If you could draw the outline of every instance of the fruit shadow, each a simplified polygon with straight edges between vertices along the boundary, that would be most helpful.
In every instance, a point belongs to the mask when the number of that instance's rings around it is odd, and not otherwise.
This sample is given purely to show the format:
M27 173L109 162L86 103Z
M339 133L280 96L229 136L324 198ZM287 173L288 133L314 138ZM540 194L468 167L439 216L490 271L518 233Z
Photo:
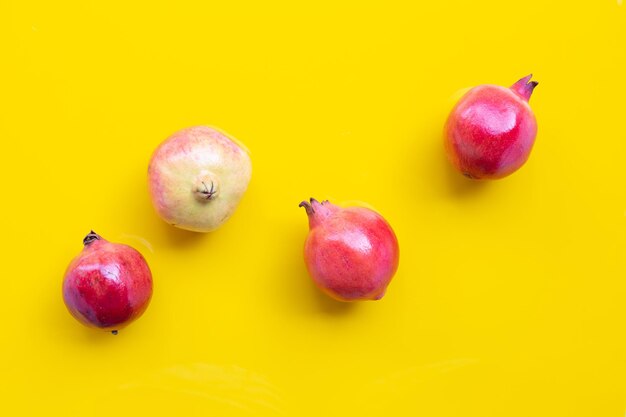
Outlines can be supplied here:
M444 180L444 191L446 195L455 198L467 198L485 191L489 185L489 181L471 179L465 176L454 167L447 157L444 147L444 139L443 132L436 134L432 134L431 137L429 154L433 156L434 169L433 174Z
M344 302L338 301L327 295L315 285L306 268L303 257L303 247L306 236L306 230L295 231L290 237L286 237L285 241L292 242L301 242L298 244L293 244L289 246L289 252L284 258L291 260L282 265L285 269L278 274L287 281L280 285L286 293L284 299L289 301L289 309L298 309L306 313L320 313L333 316L344 316L358 309L358 303Z
M443 169L445 170L446 184L448 192L452 197L460 198L464 198L481 193L488 188L488 181L471 179L462 174L452 166L453 165L443 157L443 162L447 166Z
M314 283L310 282L310 292L312 297L315 298L315 303L320 311L329 315L345 315L356 310L358 303L356 302L344 302L336 300L327 295L317 288Z
M195 246L207 241L212 233L203 233L190 231L178 228L165 222L160 219L156 219L159 225L158 227L164 237L165 243L176 248L187 248Z
M70 342L75 346L80 345L92 348L98 346L105 348L113 343L120 342L117 339L124 329L116 336L109 332L87 327L83 325L73 318L65 306L62 299L60 290L58 297L43 297L41 305L44 305L43 313L40 317L38 327L44 332L46 339L62 345ZM46 325L40 326L42 322Z
M74 333L80 333L74 340L79 340L84 344L88 345L92 345L107 346L113 343L117 343L121 342L117 339L124 337L124 333L125 329L118 330L118 334L114 335L109 331L104 331L99 329L89 328L85 326L81 326L81 328Z
M450 100L439 102L436 106L431 117L434 122L425 124L423 129L415 132L415 139L410 141L406 153L410 158L407 162L408 172L413 171L414 167L418 167L418 175L413 175L415 189L427 189L426 194L439 198L452 198L456 199L469 198L485 191L489 186L489 181L474 180L466 177L456 169L448 159L444 144L445 135L444 130L445 121L451 105L459 98L462 94L464 89L454 95Z

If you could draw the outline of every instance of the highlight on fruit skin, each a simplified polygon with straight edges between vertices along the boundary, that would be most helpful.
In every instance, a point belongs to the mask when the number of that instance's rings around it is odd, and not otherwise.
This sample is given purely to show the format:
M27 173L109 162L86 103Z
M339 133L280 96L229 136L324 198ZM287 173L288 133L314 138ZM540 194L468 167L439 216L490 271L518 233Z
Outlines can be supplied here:
M299 206L305 208L309 222L309 233L305 241L304 252L305 263L308 271L315 284L330 297L340 301L377 300L382 298L398 267L399 259L399 248L397 239L390 225L380 214L368 208L356 206L340 207L325 201L319 202L313 198L308 201L301 202Z
M444 131L444 141L446 153L453 166L469 179L498 179L506 177L519 169L528 159L536 138L537 130L536 118L528 103L533 92L538 83L531 80L532 74L514 83L510 88L494 85L481 85L471 89L456 103L447 120Z
M160 217L169 224L182 229L199 232L209 232L218 228L229 219L236 209L248 186L252 171L251 161L247 148L231 136L215 128L206 126L197 126L180 130L169 137L156 148L149 163L148 174L148 185L153 206Z
M151 271L143 256L135 249L127 245L107 241L99 235L92 231L83 239L83 249L69 264L65 273L62 286L63 300L70 314L77 320L86 326L108 331L115 335L122 329L141 316L147 308L151 299L153 287Z

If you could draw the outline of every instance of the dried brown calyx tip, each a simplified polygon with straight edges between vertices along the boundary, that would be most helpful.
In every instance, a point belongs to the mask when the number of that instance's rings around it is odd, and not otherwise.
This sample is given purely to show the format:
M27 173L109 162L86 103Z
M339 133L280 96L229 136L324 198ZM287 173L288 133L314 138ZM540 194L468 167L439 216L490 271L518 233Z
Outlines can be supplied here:
M83 244L86 246L97 240L98 240L102 238L92 230L91 230L89 234L87 234L83 240Z
M320 204L320 202L314 198L310 198L308 203L306 200L301 202L298 207L304 207L308 215L315 214L315 207L318 206L323 206L330 201L326 200L323 200Z
M219 191L219 187L217 179L212 175L208 174L204 174L195 179L193 187L193 193L196 199L200 201L207 201L213 199L217 197Z

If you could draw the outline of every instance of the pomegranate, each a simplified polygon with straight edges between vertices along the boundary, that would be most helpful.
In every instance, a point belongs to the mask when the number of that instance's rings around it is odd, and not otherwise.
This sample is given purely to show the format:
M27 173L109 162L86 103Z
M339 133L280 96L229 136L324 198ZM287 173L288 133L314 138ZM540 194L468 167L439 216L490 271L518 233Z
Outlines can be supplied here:
M537 129L536 119L528 103L534 89L538 83L531 80L532 74L519 80L509 88L493 85L483 85L472 88L460 99L449 116L445 128L445 148L450 161L464 175L473 179L498 179L509 175L517 170L527 161L536 137Z
M127 245L109 242L92 231L83 240L84 247L81 253L71 261L66 271L62 288L64 301L70 313L80 322L87 326L110 331L114 334L144 313L152 296L152 279L151 272L144 258L138 251Z
M154 207L162 219L176 227L197 232L207 232L217 229L232 215L246 190L251 176L251 161L246 148L232 137L211 127L198 126L181 130L175 133L158 146L151 158L148 171L149 189Z
M318 287L328 295L340 301L375 300L382 298L390 281L397 270L399 258L399 249L397 239L391 227L383 217L373 210L363 207L348 207L344 208L334 205L327 201L319 202L311 197L310 202L302 201L299 206L305 208L309 219L309 232L305 244L304 252L305 262L309 273Z

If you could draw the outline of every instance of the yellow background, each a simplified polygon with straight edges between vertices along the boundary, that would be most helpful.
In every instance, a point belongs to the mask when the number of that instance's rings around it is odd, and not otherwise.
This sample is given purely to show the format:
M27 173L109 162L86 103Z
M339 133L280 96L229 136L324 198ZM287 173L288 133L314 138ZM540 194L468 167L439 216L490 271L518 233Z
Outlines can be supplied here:
M57 2L5 0L0 3L0 112L3 269L0 308L3 320L0 353L0 415L360 416L493 417L623 416L626 408L626 126L626 6L615 0L559 1L531 0L520 1L342 2L161 2L95 1ZM154 215L146 189L146 165L155 146L175 130L200 123L218 126L243 141L251 150L254 178L236 213L219 231L204 236L171 228ZM298 202L311 196L336 202L361 200L378 209L395 228L401 247L400 267L383 301L341 305L321 295L308 278L301 255L308 221ZM516 174L499 182L478 183L467 180L449 168L442 146L441 129L459 89L483 83L509 85L531 72L540 83L531 100L540 129L530 161ZM115 337L82 327L65 311L60 290L63 272L91 228L110 240L131 244L147 256L156 288L146 315Z

